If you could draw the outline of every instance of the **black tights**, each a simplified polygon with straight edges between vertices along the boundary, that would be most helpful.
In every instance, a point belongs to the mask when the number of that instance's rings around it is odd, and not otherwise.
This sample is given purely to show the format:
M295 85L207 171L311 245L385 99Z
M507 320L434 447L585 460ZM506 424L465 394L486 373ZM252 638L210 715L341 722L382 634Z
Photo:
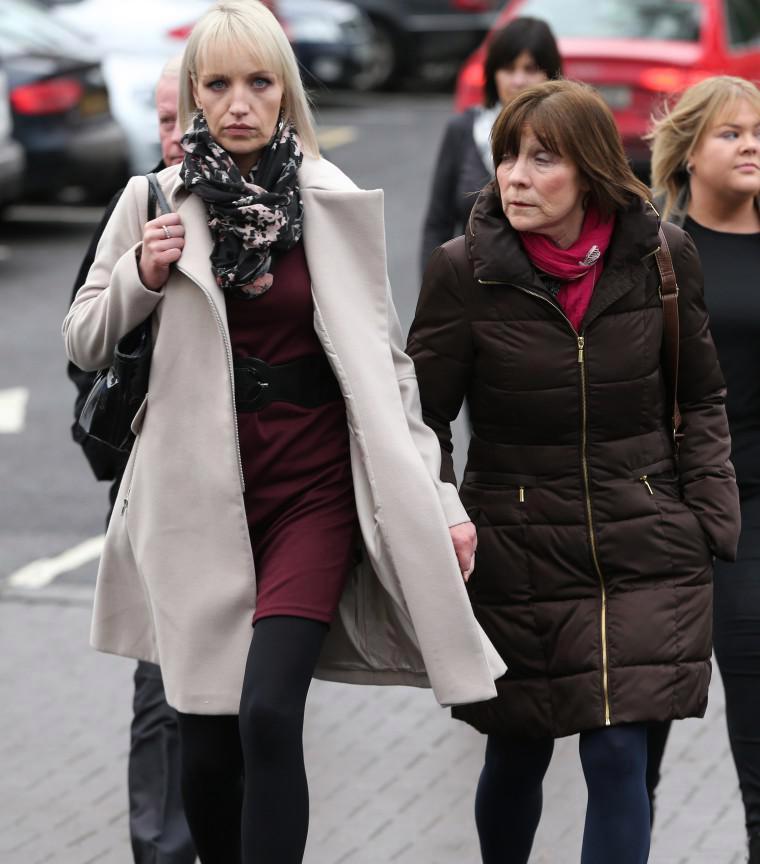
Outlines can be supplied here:
M649 849L649 810L645 781L646 759L646 727L641 724L605 728L581 734L579 747L581 760L588 790L588 799L581 860L581 864L645 864ZM542 810L542 782L551 759L554 743L552 739L528 740L488 736L485 761L476 796L476 818L483 864L527 864Z
M239 716L178 714L182 760L182 789L186 816L202 864L301 864L308 830L309 804L302 743L304 709L310 682L328 629L326 624L302 618L278 616L259 620L255 626L245 672Z

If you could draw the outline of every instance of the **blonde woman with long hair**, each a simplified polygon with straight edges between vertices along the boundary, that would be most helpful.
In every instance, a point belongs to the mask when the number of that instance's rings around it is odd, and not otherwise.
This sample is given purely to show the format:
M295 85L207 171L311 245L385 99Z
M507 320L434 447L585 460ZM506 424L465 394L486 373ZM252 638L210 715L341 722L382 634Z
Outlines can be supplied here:
M98 649L161 663L168 702L179 712L185 810L202 864L298 864L303 858L308 826L308 796L302 745L304 706L312 675L345 682L432 686L441 704L461 704L491 698L504 664L474 619L463 584L473 567L475 531L453 485L439 481L440 453L436 437L422 422L414 367L405 353L387 281L381 191L364 192L321 156L292 48L274 16L255 0L228 0L212 8L195 26L184 53L180 82L184 161L157 175L172 210L146 223L146 178L132 178L104 234L94 263L63 325L69 357L85 370L107 367L118 339L150 316L155 337L148 396L131 424L136 436L109 528L97 583L92 640Z
M760 233L760 90L752 82L724 75L708 79L686 90L677 102L656 121L652 132L652 180L663 217L682 226L692 236L703 264L705 302L710 313L710 325L727 385L727 410L732 438L732 456L741 496L742 534L736 563L714 562L714 649L725 689L728 732L744 803L751 864L760 864L760 483ZM652 801L668 730L667 725L653 727L650 733L649 785Z

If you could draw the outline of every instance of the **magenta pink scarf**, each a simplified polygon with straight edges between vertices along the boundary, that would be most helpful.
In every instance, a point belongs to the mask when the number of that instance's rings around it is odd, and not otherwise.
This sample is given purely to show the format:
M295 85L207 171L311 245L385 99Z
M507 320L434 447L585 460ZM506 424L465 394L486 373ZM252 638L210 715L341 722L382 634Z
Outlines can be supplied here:
M556 299L577 332L589 305L594 288L600 277L603 269L603 259L609 245L615 222L614 217L604 221L596 209L589 207L586 213L580 235L577 241L567 249L561 249L545 235L527 232L519 234L523 245L533 265L538 269L563 281Z

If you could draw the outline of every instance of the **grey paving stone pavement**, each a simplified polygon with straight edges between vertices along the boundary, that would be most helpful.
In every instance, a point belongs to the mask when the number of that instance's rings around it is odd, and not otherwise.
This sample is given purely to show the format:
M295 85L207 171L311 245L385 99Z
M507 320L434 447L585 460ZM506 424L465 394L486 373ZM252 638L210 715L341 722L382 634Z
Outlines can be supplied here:
M126 768L133 662L96 653L87 646L90 592L83 586L55 587L41 592L0 592L0 845L1 864L130 864L127 830ZM315 682L309 698L305 737L312 802L312 823L305 864L478 864L472 808L473 792L482 757L484 739L437 707L428 690L357 687ZM716 674L706 720L677 723L666 756L651 864L740 864L745 860L742 811L726 736L722 689ZM545 810L530 864L575 864L579 859L585 796L575 737L559 741L545 784Z

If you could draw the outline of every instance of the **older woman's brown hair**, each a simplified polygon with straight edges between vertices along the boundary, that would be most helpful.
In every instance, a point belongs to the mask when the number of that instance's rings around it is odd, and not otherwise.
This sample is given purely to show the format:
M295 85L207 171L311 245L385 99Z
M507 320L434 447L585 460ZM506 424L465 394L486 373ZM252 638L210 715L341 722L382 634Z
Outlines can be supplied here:
M577 82L563 80L545 82L526 89L515 96L504 108L497 119L491 134L494 167L498 167L505 155L517 155L522 136L528 127L545 149L573 162L589 187L589 199L605 218L627 208L636 200L649 201L649 189L634 175L627 160L613 115L599 94L590 86Z

